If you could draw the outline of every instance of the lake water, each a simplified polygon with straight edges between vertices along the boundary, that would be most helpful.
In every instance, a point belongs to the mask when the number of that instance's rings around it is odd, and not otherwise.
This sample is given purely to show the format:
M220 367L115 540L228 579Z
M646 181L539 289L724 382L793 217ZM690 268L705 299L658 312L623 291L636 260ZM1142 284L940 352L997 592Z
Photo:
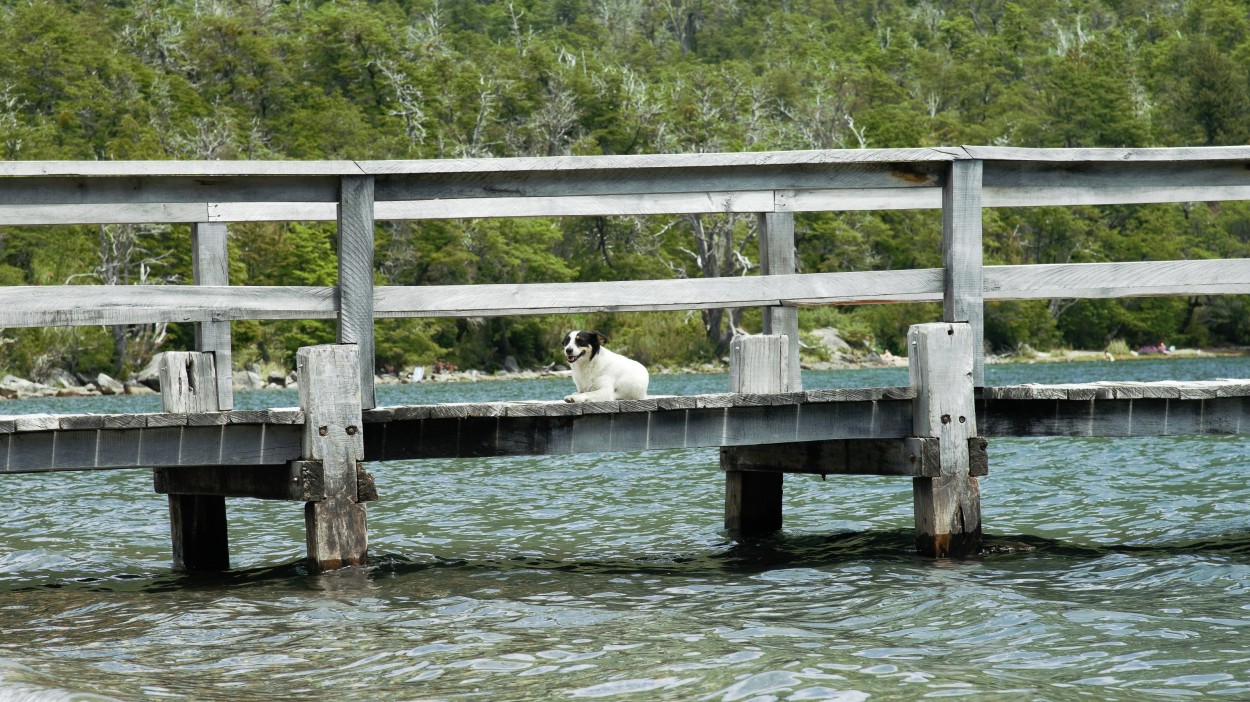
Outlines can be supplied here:
M721 535L723 487L715 450L370 464L382 499L369 505L370 566L313 576L305 571L301 504L229 500L232 573L194 577L170 571L167 505L146 470L0 476L0 700L217 699L480 700L886 700L957 696L975 700L1164 699L1197 696L1250 699L1250 439L1244 436L1191 439L997 439L990 442L991 475L981 481L985 531L996 551L963 561L914 557L910 480L890 478L786 476L784 533L739 545ZM989 366L988 384L1250 377L1250 358ZM556 398L567 392L568 379L380 387L379 403ZM155 397L5 402L0 412L156 411ZM805 388L906 385L906 369L806 373ZM718 393L728 388L724 375L655 376L654 394ZM238 394L239 407L297 405L293 392Z

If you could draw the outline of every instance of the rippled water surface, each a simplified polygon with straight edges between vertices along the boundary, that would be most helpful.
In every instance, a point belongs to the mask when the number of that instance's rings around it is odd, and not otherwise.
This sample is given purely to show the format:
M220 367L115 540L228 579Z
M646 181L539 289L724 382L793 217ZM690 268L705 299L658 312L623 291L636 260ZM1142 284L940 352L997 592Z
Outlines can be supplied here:
M230 500L231 574L190 577L170 570L167 506L145 471L0 476L0 699L391 699L884 700L955 696L1001 700L1141 699L1207 696L1250 700L1250 441L1243 437L1193 439L1001 439L990 442L991 475L981 480L984 521L993 550L977 559L932 561L912 555L911 482L889 478L786 476L786 531L774 538L738 545L721 535L723 488L715 450L371 464L382 498L369 506L371 565L312 577L304 571L301 505ZM988 383L1067 382L1114 377L1129 379L1250 377L1247 359L1216 359L989 367ZM380 403L560 397L568 380L381 387ZM150 398L6 403L0 412L153 411ZM808 387L906 385L906 370L809 373ZM652 381L655 393L717 392L726 388L724 376L660 376ZM239 406L295 405L293 394L239 395Z

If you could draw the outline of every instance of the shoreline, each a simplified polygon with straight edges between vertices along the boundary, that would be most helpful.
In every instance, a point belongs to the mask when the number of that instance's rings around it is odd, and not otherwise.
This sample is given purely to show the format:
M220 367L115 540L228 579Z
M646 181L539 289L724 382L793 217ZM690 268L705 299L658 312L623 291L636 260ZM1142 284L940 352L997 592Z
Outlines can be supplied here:
M100 373L97 383L69 384L64 373L45 384L6 374L0 382L0 402L35 398L122 395L159 395L153 378L132 377L123 383ZM1236 357L1250 356L1250 348L1233 347L1206 349L1179 349L1166 353L1108 355L1104 351L1055 350L1023 355L988 355L985 364L1112 362L1143 360ZM377 374L374 381L377 385L475 382L569 377L572 371L559 365L548 368L511 371L501 370L490 372L474 370L421 374L417 380L412 380L413 370L402 376L396 374ZM860 356L839 353L837 360L802 362L801 369L815 371L907 367L907 358L887 353ZM236 370L234 390L239 391L293 389L299 386L288 375L285 382L261 381L258 373L247 370ZM654 375L727 373L729 363L720 361L672 368L660 365L649 370Z
M1131 352L1127 354L1110 354L1104 351L1064 350L1055 350L1044 352L1035 352L1031 355L991 355L986 357L986 364L1026 363L1055 363L1100 361L1109 362L1182 358L1197 358L1238 357L1250 356L1250 348L1234 347L1203 349L1180 348L1166 353L1145 353Z

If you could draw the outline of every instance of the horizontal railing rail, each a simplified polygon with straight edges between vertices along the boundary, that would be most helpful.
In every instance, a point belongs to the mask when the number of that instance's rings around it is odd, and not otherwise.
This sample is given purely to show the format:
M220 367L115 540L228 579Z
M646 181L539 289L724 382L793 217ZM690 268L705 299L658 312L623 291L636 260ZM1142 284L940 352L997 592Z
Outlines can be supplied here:
M557 283L403 286L375 286L373 311L375 318L492 316L654 311L684 309L940 302L943 298L943 268L884 271L794 274L763 277ZM144 323L335 318L340 311L334 286L120 286L13 286L4 290L5 304L0 310L0 327L140 324ZM1250 258L1112 263L984 266L984 300L993 301L1063 298L1100 298L1235 294L1250 294Z
M375 180L374 217L381 220L588 215L633 215L734 212L738 213L940 208L950 162L974 160L983 163L982 206L989 207L1176 202L1250 199L1250 147L1213 147L1170 149L1023 149L992 147L766 152L755 153L402 161L219 162L159 161L69 162L0 162L0 225L23 225L321 220L336 220L341 177L367 177Z

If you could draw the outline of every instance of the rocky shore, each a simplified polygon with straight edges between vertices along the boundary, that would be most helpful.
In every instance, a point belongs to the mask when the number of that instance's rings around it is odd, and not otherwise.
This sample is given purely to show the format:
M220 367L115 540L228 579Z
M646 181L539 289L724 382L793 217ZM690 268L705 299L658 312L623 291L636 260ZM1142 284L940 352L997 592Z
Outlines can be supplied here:
M8 374L0 378L0 400L17 400L31 398L99 396L104 395L153 395L159 393L159 355L143 370L121 381L103 373L92 376L56 370L42 383ZM572 372L565 366L558 364L539 369L520 369L513 360L506 368L492 372L441 367L417 367L398 373L385 373L374 376L377 385L425 382L441 383L568 377ZM821 360L805 361L801 367L806 370L833 370L862 368L907 367L907 357L885 353L857 352L833 339L821 339L827 352L821 355ZM1136 353L1108 358L1106 352L1065 350L1049 352L1030 351L1030 353L1005 356L987 356L986 363L1025 363L1122 360L1141 357ZM260 368L254 367L235 370L233 374L235 391L271 390L298 387L295 374L283 371L262 372ZM697 365L672 368L661 366L651 368L652 374L724 373L728 367L728 358ZM1174 349L1166 356L1150 356L1177 358L1203 356L1248 355L1250 349Z

